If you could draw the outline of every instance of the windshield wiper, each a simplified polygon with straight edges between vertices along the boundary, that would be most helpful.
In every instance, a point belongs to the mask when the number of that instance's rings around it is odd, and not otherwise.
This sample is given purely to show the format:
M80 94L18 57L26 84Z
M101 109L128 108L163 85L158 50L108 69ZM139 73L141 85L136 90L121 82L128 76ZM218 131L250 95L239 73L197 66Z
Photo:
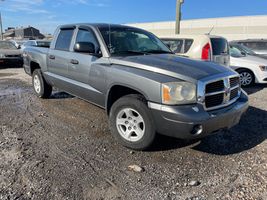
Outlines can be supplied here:
M112 53L117 55L118 53L119 55L122 54L132 54L143 55L147 55L148 53L147 52L135 51L129 50L125 50L127 51L119 51Z
M147 53L154 54L152 53L157 54L175 54L173 52L161 50L150 50L148 51L144 51Z

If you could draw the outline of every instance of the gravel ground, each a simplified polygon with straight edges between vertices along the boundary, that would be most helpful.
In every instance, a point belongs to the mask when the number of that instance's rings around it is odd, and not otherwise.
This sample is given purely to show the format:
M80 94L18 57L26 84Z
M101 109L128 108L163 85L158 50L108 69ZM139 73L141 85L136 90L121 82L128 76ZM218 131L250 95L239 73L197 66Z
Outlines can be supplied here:
M210 136L198 142L186 141L160 136L150 151L142 152L131 151L119 145L111 136L108 127L105 111L79 99L62 92L54 91L52 98L47 100L40 100L33 94L30 77L26 76L22 69L1 69L0 75L0 198L5 200L12 199L91 199L95 200L118 199L156 199L206 200L225 199L263 200L267 199L267 102L267 87L263 85L247 89L250 97L250 108L241 120L240 124L229 131ZM128 165L137 165L143 168L142 172L135 172L128 169Z

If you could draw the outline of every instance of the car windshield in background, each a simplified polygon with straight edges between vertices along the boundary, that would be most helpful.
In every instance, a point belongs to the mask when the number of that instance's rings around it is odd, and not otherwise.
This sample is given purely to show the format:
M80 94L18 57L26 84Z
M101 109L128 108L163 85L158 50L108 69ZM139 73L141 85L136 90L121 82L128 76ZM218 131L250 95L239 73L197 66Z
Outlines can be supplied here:
M267 43L266 41L263 41L259 42L241 42L242 45L244 45L253 50L267 50Z
M214 55L216 56L217 55L227 54L229 51L228 43L227 40L220 38L211 38L211 39L213 54Z
M16 50L17 49L15 45L11 42L5 41L0 41L0 49L5 49Z
M239 44L235 44L237 45L235 47L242 51L243 51L247 54L252 55L256 55L256 53L247 47L243 45Z
M109 50L110 54L115 56L126 55L136 55L140 54L141 55L153 53L159 54L168 53L172 53L165 45L163 42L152 34L148 32L141 30L133 28L123 27L106 27L104 28L99 28L100 31Z
M243 55L242 53L239 49L233 46L230 46L230 55L233 57L245 57L244 53Z
M37 46L40 47L44 47L49 48L51 43L50 41L37 41Z

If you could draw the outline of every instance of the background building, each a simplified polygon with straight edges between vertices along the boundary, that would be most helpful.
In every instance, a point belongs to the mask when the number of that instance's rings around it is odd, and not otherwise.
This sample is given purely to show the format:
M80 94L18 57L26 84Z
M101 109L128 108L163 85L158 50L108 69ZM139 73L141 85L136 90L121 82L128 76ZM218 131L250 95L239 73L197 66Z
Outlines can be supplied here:
M229 40L257 38L260 39L264 38L267 39L267 15L263 16L249 16L237 17L215 18L205 19L183 20L181 23L181 34L205 34L211 32L211 34L223 36ZM149 31L159 36L167 36L175 34L175 21L171 21L169 22L142 23L131 24L127 24L129 25L141 28Z
M33 27L29 26L30 27L15 28L11 28L13 27L8 28L4 34L4 38L7 39L43 39L45 36L42 34L41 34L39 30Z

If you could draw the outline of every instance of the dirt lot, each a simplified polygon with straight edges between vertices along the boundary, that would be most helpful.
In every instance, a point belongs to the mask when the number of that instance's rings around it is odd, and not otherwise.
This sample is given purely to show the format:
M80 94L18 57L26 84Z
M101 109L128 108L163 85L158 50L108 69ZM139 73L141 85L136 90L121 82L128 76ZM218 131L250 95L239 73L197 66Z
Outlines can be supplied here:
M22 69L0 69L0 199L133 199L179 199L183 200L244 199L263 200L267 199L267 94L267 86L256 86L247 90L250 95L250 108L241 121L240 125L227 132L214 135L197 142L184 141L160 136L151 151L143 152L133 152L121 146L111 137L108 127L107 118L103 110L79 99L56 90L50 100L41 100L34 96L31 86L31 79L25 75ZM128 166L134 164L141 166L145 170L142 172L133 172L128 170Z

